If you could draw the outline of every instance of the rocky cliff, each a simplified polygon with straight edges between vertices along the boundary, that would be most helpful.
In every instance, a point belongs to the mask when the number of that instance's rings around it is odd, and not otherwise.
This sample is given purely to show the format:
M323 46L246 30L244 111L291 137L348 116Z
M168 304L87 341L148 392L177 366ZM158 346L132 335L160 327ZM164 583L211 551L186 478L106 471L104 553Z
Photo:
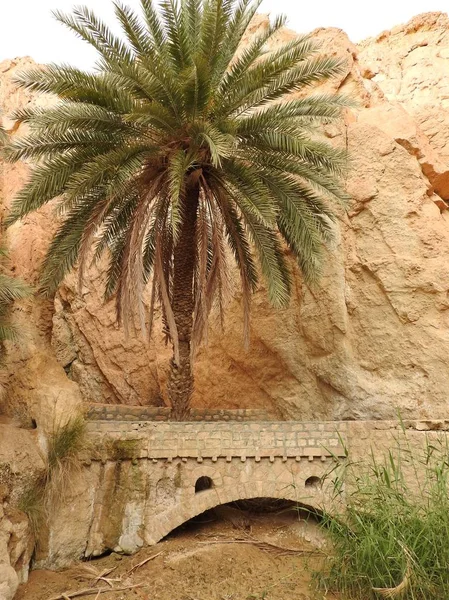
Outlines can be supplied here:
M449 332L449 213L446 206L449 199L449 17L440 13L429 13L355 46L340 29L320 29L315 32L325 52L347 57L347 70L330 88L351 95L358 102L341 124L327 127L324 134L335 144L349 148L352 165L346 182L353 201L340 219L340 243L328 252L324 277L315 288L306 287L297 273L295 291L289 308L279 312L269 308L263 289L254 298L250 350L243 350L239 288L229 306L225 332L221 332L212 321L207 345L202 348L196 366L195 407L259 408L278 416L302 419L393 419L399 410L405 418L437 418L447 415ZM167 362L169 352L159 328L151 340L128 337L115 325L113 305L102 303L102 268L91 272L81 291L77 287L75 274L68 277L54 300L32 298L15 307L14 318L22 333L22 345L8 347L1 380L0 411L16 417L36 430L17 429L0 416L0 596L11 599L19 580L26 580L33 544L27 517L17 509L18 499L44 467L38 446L45 447L45 435L85 402L163 405ZM51 205L11 228L7 234L11 271L35 285L41 260L56 224ZM16 90L11 81L15 73L34 63L29 58L21 58L0 63L0 109L5 127L20 135L6 115L16 107L53 102L48 98ZM27 176L28 165L0 165L0 207L3 214ZM268 23L264 16L254 21L249 36ZM284 30L282 37L290 40L296 33Z
M429 13L355 46L340 29L320 29L315 32L326 52L347 57L347 72L331 86L354 97L359 105L347 113L343 125L328 127L324 134L336 144L348 147L352 162L346 186L354 199L340 220L341 239L337 247L328 253L324 278L314 289L303 285L299 273L290 307L280 312L270 309L262 289L255 297L249 351L243 350L239 290L230 305L224 333L212 324L207 345L202 348L196 366L195 407L264 408L282 416L298 418L392 418L399 409L405 417L439 417L447 412L449 333L449 216L445 200L449 200L449 18L441 13ZM83 401L163 405L165 372L170 351L164 344L160 330L148 341L138 336L127 338L115 324L113 306L102 302L102 270L92 271L84 287L78 291L75 276L69 276L53 301L34 299L17 308L14 316L25 334L22 349L9 348L7 386L3 401L4 410L45 425L52 406L74 404ZM33 283L55 222L50 206L8 230L12 271ZM13 89L12 76L32 63L31 59L21 58L0 63L0 109L3 114L30 103L46 103L52 100ZM5 212L27 175L27 165L2 165L1 205ZM259 17L249 34L266 25L266 17ZM293 38L294 32L284 31L283 38ZM13 124L4 117L7 129Z

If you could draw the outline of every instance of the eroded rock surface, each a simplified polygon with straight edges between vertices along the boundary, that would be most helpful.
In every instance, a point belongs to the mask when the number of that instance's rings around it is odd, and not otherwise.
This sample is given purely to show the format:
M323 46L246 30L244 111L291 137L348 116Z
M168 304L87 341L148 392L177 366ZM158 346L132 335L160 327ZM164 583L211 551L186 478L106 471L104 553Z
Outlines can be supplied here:
M359 105L347 112L344 124L328 126L325 134L334 143L348 148L353 159L347 185L354 199L340 220L341 238L336 249L327 254L325 274L318 287L308 289L296 271L294 294L289 308L278 312L269 307L263 289L254 296L250 351L243 350L241 310L238 288L230 305L224 333L212 323L207 345L201 349L196 366L195 407L262 408L295 418L392 418L399 409L405 417L439 417L447 412L449 333L449 226L445 200L449 199L449 28L448 15L430 13L355 46L340 29L322 29L315 31L324 51L347 58L346 72L329 87L354 96ZM70 388L71 399L80 394L85 401L162 405L169 352L160 328L149 342L138 335L128 337L114 323L114 305L102 303L101 271L92 271L81 291L75 274L68 277L54 301L34 300L17 309L15 316L26 332L26 342L21 350L11 348L8 359L12 385L4 403L12 411L16 405L17 389L25 389L19 374L28 370L28 389ZM13 270L34 284L54 223L50 206L11 228L8 234ZM47 103L53 100L14 90L10 80L15 72L32 64L29 58L1 63L0 107L4 113L29 103ZM28 173L25 165L3 166L2 204L5 210ZM248 35L267 25L262 15ZM52 364L56 358L62 368L38 368ZM292 39L294 32L284 31L282 39Z
M24 504L23 499L37 477L45 467L39 449L36 432L27 431L12 424L0 424L0 596L1 600L12 600L19 584L27 581L30 563L34 548L34 540L32 528L27 515L18 508Z

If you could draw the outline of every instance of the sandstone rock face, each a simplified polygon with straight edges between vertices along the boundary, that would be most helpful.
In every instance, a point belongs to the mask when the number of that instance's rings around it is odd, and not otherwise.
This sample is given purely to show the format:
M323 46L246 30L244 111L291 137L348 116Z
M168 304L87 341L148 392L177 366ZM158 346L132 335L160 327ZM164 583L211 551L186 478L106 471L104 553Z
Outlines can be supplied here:
M12 600L19 583L27 582L31 558L34 547L34 540L32 531L27 515L17 508L21 503L21 499L45 467L39 450L36 433L20 429L13 425L0 424L0 596L1 600Z
M344 123L327 127L325 133L332 143L349 148L352 159L347 185L353 199L345 214L340 215L340 243L326 255L325 275L319 285L309 290L297 272L294 294L289 308L278 312L269 308L263 288L254 297L250 351L243 350L240 298L238 288L230 304L224 333L212 321L207 344L200 351L196 366L195 407L263 408L282 417L307 418L394 418L398 410L406 417L439 417L447 412L449 326L449 218L445 201L449 199L449 18L444 14L430 13L355 46L340 29L322 29L315 31L324 51L346 58L346 71L326 88L353 95L359 106L347 112ZM26 342L20 351L11 347L8 358L11 383L3 405L11 412L18 408L20 398L35 397L31 404L38 408L41 397L51 404L50 389L65 390L60 395L76 405L78 400L133 404L163 405L167 363L171 350L165 346L162 331L157 328L150 342L135 334L128 338L114 323L114 305L102 303L101 268L92 270L80 291L75 274L68 277L54 301L33 300L17 309L15 317L26 331ZM8 234L13 270L34 283L54 222L50 206L11 228ZM47 103L53 100L15 91L10 81L15 72L30 65L30 58L1 63L0 109L5 113L29 103ZM2 202L4 211L27 175L26 165L3 166ZM247 36L266 26L266 17L260 16ZM286 30L279 38L292 39L296 33Z
M7 397L7 406L10 413L18 416L24 424L29 423L32 427L37 427L40 433L47 437L66 424L75 415L82 411L82 398L78 386L72 381L68 379L64 370L54 357L42 353L37 353L13 374L10 380Z
M360 47L359 58L365 73L382 91L390 102L398 102L403 106L417 126L425 135L431 147L436 151L431 164L442 168L449 158L449 143L447 133L449 122L448 72L449 58L449 20L447 14L437 13L427 13L416 17L404 26L397 27L390 32L385 32L374 39L366 40ZM445 199L449 198L448 181L434 183L435 176L430 169L430 175L425 173L436 188L436 192ZM415 154L426 150L422 143L410 149ZM438 166L438 157L442 162Z
M19 584L18 577L15 570L11 566L4 564L0 564L0 590L1 598L5 600L12 600L17 590Z

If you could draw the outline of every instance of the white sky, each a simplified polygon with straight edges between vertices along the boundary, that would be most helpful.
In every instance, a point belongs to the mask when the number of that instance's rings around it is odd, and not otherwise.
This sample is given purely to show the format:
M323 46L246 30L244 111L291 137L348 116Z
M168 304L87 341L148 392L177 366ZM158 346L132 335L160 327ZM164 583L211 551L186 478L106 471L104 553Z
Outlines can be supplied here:
M0 0L2 22L0 26L0 62L5 59L28 55L39 63L56 62L66 62L79 67L88 68L95 62L95 54L88 46L55 21L51 14L51 9L60 9L68 13L76 5L87 5L111 25L114 23L112 0ZM307 32L317 27L335 26L344 29L352 40L356 42L407 21L412 17L423 12L438 11L449 12L449 0L285 0L264 0L262 11L274 14L285 13L289 19L289 26L299 32ZM135 7L139 6L139 0L124 0L124 3Z

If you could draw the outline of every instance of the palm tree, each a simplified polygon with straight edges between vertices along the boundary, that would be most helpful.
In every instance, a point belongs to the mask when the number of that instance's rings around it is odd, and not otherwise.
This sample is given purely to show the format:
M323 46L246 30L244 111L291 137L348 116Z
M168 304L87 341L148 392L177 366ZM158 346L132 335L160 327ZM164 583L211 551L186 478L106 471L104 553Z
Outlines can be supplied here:
M144 288L151 281L150 330L155 303L161 305L165 329L174 348L167 390L175 418L186 417L193 389L192 356L204 332L213 305L222 314L229 283L228 255L233 256L240 276L245 327L247 335L251 293L257 288L260 271L267 285L269 299L274 306L285 306L290 296L291 274L284 256L282 239L295 256L307 282L314 281L319 273L322 245L334 236L334 206L346 199L338 181L345 162L344 155L316 137L316 124L339 117L346 100L332 94L305 95L311 84L322 82L343 71L342 61L317 55L316 46L310 36L299 37L268 52L266 46L286 21L281 16L242 49L241 41L262 0L161 0L158 10L153 0L141 0L141 15L116 1L114 8L124 34L118 38L87 8L76 8L71 16L55 12L57 19L98 51L99 57L94 73L63 65L30 70L17 76L17 84L30 90L56 94L60 101L52 108L25 108L12 115L19 123L28 122L31 133L14 141L8 151L9 160L29 159L35 164L28 182L16 198L8 219L9 225L57 197L62 223L52 242L43 266L42 291L52 295L67 272L78 262L81 281L87 262L110 250L105 297L115 296L118 322L145 327Z
M3 247L0 247L0 358L3 350L3 342L8 341L15 341L19 338L19 333L17 329L11 322L10 316L12 307L15 301L25 298L30 295L31 291L29 287L21 280L10 276L4 273L5 267L4 261L8 254Z
M0 150L7 144L8 140L8 135L5 130L3 126L0 126Z
M31 292L30 288L22 281L6 274L5 260L8 255L4 247L0 245L0 359L3 349L3 342L8 340L15 341L18 336L18 332L15 326L11 324L10 319L11 310L14 302L28 296ZM8 141L8 136L3 127L0 126L0 151Z

